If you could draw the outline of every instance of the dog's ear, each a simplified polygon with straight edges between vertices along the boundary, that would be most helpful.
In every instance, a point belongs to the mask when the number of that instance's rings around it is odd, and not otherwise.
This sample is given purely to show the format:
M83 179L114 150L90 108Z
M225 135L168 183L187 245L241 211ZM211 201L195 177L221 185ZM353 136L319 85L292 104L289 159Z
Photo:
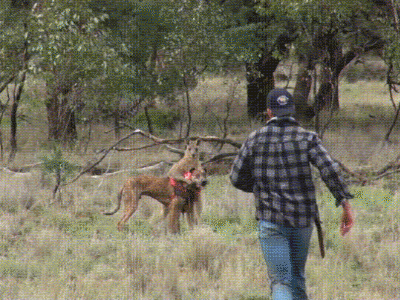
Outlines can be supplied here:
M197 169L195 168L191 168L189 172L192 173Z
M197 139L196 142L196 146L198 147L201 143L201 139Z

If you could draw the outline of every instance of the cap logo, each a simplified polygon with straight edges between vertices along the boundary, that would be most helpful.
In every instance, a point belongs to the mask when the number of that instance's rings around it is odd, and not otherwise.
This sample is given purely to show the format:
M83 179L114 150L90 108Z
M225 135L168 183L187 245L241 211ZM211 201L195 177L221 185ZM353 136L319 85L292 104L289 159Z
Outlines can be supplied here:
M287 96L283 95L279 96L277 99L277 103L282 106L287 105L289 101L289 98Z

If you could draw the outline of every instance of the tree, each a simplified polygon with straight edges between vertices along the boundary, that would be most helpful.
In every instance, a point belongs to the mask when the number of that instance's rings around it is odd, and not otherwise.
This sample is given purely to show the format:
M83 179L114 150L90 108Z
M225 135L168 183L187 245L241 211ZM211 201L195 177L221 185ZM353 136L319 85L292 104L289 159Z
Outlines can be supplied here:
M142 108L146 110L154 104L154 100L157 95L167 94L162 90L167 86L160 79L156 72L157 66L156 62L158 53L165 43L165 36L171 26L164 13L165 7L169 5L169 1L132 1L92 1L91 8L98 13L104 12L109 16L104 24L109 31L109 35L104 40L107 46L115 50L116 58L108 63L108 69L100 79L102 90L101 97L106 100L93 105L100 109L102 115L113 118L117 136L120 122L124 115L132 118L132 114L126 114L127 111L132 111L134 115ZM149 120L149 128L151 124Z
M225 17L231 21L227 30L225 42L225 46L237 61L244 63L246 67L247 93L247 113L250 118L255 118L265 111L266 107L266 98L268 93L274 86L274 72L283 57L287 55L289 48L286 46L291 43L295 37L295 32L290 20L283 20L279 23L276 22L275 14L270 11L267 13L261 13L257 1L239 0L220 1L225 13Z
M10 142L11 150L9 156L9 161L14 160L17 150L17 113L23 90L28 68L29 55L28 48L29 39L28 26L28 21L29 1L17 2L19 1L12 1L9 3L3 3L0 7L0 26L1 30L0 39L0 62L1 76L0 93L5 89L7 89L8 102L11 102L10 117ZM14 87L11 97L8 88L12 82Z
M35 6L32 16L32 51L38 57L33 68L36 74L40 74L45 81L46 87L46 98L45 102L49 127L48 139L66 143L72 141L77 137L76 124L76 110L81 105L80 93L90 79L100 75L104 69L106 62L110 57L111 50L104 46L102 35L106 33L101 28L102 22L107 16L103 14L94 14L88 7L88 1L57 0L49 2L45 1L40 2Z
M107 13L109 17L106 23L111 32L108 42L116 50L123 63L130 69L129 78L131 88L128 101L138 109L148 110L155 106L155 99L170 104L176 102L178 98L183 98L186 106L187 125L185 135L189 135L191 122L190 91L196 84L196 79L206 70L217 69L222 57L222 44L220 40L225 21L217 7L211 4L207 5L196 0L185 1L181 0L167 1L132 1L119 1L111 3L107 1L93 2L93 6L98 12L103 11ZM151 129L151 121L148 128Z
M263 15L275 14L278 23L285 22L290 19L297 32L296 39L292 42L299 61L299 67L294 94L299 119L308 120L317 112L326 107L335 110L339 108L338 90L340 73L352 60L370 51L383 49L384 41L380 32L384 28L381 23L383 15L373 1L343 1L339 0L326 2L318 0L312 1L263 1L259 4L259 12ZM310 96L311 86L319 86L314 99L314 104L312 108L308 104ZM318 84L311 75L318 65L321 71Z

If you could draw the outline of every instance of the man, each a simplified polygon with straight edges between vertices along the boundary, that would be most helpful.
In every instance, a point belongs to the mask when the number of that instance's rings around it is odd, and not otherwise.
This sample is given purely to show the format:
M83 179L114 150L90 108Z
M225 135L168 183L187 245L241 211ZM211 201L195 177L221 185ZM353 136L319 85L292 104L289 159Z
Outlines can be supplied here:
M265 126L251 133L242 146L233 164L230 176L232 184L237 188L246 192L253 192L256 200L256 217L259 222L259 236L261 247L267 266L269 274L273 299L307 299L305 280L305 266L314 222L320 230L319 215L316 200L315 189L312 179L311 164L317 167L323 180L336 199L336 205L343 207L341 230L342 236L350 230L354 223L350 205L348 199L353 198L340 175L338 166L332 159L322 145L316 133L303 129L294 118L295 108L292 95L286 89L274 89L267 96L267 109L266 113L269 120Z

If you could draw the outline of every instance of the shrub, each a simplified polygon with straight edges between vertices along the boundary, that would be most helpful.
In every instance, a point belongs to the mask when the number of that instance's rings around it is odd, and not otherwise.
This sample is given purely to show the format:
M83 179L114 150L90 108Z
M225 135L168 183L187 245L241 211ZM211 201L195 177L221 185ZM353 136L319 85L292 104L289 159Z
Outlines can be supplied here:
M179 111L175 110L171 110L151 109L149 113L150 120L154 129L159 130L173 129L175 125L180 119L180 115ZM136 128L140 128L144 130L148 130L148 125L146 116L144 112L140 112L142 113L138 113L132 121L132 123Z

